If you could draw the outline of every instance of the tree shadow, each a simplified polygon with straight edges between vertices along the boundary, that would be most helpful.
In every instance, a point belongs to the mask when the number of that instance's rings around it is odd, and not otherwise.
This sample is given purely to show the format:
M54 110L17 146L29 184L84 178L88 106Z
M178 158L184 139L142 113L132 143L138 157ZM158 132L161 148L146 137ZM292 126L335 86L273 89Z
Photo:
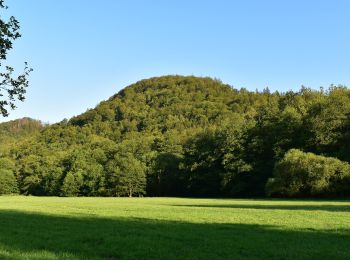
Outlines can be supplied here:
M16 211L2 210L0 214L0 259L7 259L131 259L301 259L350 259L350 229L321 231L317 230L283 230L277 227L262 225L230 224L202 224L138 218L108 218L74 217L46 215Z
M315 211L319 211L340 212L350 212L350 205L333 205L329 204L313 205L280 205L276 204L274 205L248 204L192 204L175 204L171 206L180 207L187 207L210 208L219 208L242 209L246 209L269 210L292 210Z

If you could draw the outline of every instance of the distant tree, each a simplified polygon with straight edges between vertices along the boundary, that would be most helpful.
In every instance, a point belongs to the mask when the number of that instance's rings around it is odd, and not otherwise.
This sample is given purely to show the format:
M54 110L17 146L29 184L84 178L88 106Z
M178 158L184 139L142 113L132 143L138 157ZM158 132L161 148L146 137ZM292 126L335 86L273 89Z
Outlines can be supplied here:
M184 190L183 177L179 168L179 165L182 159L180 155L172 153L167 153L163 152L156 155L148 172L147 177L147 193L152 196L180 196L184 194Z
M5 194L9 194L18 193L18 188L17 181L13 172L14 166L13 162L12 162L8 159L4 158L0 158L0 195Z
M251 179L251 172L253 168L252 163L247 163L247 154L245 145L247 141L246 133L250 126L249 122L236 119L230 126L219 130L216 135L216 139L219 140L219 149L222 154L222 164L224 167L224 171L221 183L221 189L225 196L239 196L253 194L257 191L249 190Z
M80 188L82 184L82 178L80 174L81 173L77 173L75 177L72 172L68 172L65 178L64 179L63 184L61 190L61 195L64 196L68 197L77 196L79 195Z
M103 166L97 160L105 161L103 150L96 148L93 151L90 147L91 143L87 142L84 146L75 146L73 150L69 153L67 155L64 163L67 171L68 171L66 178L70 178L66 180L72 183L69 172L73 175L75 184L73 190L78 190L73 192L85 196L91 196L102 195L104 188L104 179Z
M18 193L18 188L16 179L12 171L4 169L0 169L0 195L3 194L9 194Z
M43 189L42 185L41 173L43 169L43 166L41 162L41 157L38 155L30 155L26 157L19 161L19 166L17 170L17 173L19 181L21 192L27 195L31 194L32 195L43 195Z
M146 178L145 175L145 167L140 161L135 159L132 155L129 154L116 158L116 164L117 166L114 172L116 181L116 196L127 196L131 197L135 195L141 195L145 193Z
M60 158L61 157L56 154L52 154L54 155L45 156L43 159L43 166L40 174L42 180L41 185L46 196L47 195L51 195L55 196L59 195L61 184L62 182L63 168L60 164Z
M23 101L25 98L26 89L29 83L28 80L28 76L32 69L28 67L27 63L25 63L24 71L21 75L13 76L14 68L5 64L4 70L0 71L0 115L4 116L8 116L8 107L13 110L15 107L15 100ZM15 17L11 16L8 21L0 19L0 67L3 66L3 61L5 61L7 57L8 51L12 49L13 45L13 41L21 37L19 30L20 28L19 23ZM0 0L0 9L7 9L7 7L4 3L4 0Z
M222 177L225 171L222 162L222 154L220 150L220 141L216 137L216 131L208 130L200 133L188 140L184 147L184 161L180 167L186 172L187 186L189 195L196 196L220 196Z

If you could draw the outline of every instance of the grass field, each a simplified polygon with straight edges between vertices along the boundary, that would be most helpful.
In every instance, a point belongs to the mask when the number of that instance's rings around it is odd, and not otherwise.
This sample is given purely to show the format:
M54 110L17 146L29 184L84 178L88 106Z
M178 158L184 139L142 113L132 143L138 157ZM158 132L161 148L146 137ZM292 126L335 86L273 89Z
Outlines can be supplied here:
M350 259L350 201L309 201L263 200L211 199L154 198L72 198L40 197L6 197L0 197L0 259L210 259Z

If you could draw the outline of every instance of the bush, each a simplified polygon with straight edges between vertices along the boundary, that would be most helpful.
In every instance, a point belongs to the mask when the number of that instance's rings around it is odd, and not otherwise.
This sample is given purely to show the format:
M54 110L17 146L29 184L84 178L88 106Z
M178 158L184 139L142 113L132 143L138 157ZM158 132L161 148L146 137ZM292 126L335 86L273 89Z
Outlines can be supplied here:
M0 158L0 195L18 193L18 186L17 181L13 172L14 167L14 163L11 160L3 158Z
M266 192L268 196L295 197L341 197L350 195L350 165L335 158L316 155L312 153L305 153L296 149L290 149L284 156L284 158L275 165L274 174L274 178L270 178L266 184Z
M18 193L18 190L17 181L13 173L9 170L0 169L0 195L7 194L11 194Z

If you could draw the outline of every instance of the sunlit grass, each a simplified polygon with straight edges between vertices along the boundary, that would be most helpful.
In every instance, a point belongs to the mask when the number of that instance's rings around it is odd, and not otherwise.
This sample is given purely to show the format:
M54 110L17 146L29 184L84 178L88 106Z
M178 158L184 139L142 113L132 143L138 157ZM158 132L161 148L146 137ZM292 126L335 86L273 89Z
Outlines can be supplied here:
M311 201L215 199L153 198L67 198L45 197L13 197L0 197L0 259L228 259L342 259L350 259L350 201Z

